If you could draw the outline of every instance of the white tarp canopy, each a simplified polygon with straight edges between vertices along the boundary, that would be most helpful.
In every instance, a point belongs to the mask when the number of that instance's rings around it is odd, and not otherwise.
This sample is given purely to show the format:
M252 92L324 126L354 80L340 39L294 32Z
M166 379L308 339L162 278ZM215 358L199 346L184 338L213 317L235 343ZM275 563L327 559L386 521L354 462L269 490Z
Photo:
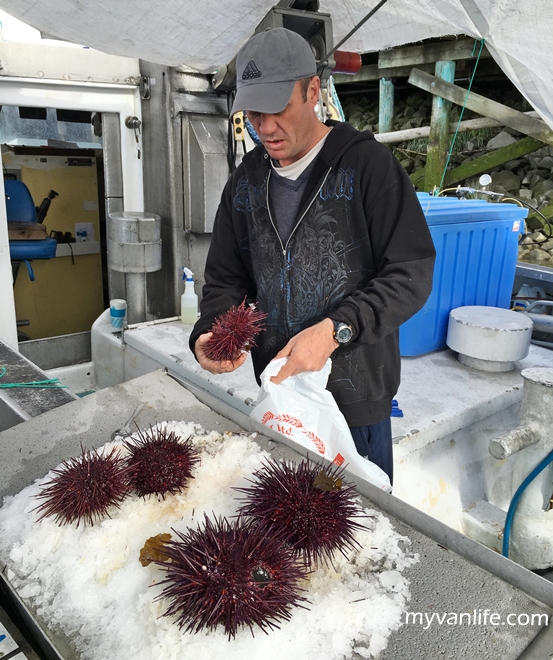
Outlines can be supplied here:
M45 35L88 46L107 53L136 58L167 65L184 64L204 72L211 71L230 61L277 0L93 0L0 0L0 7L13 16L38 29ZM467 35L476 39L485 39L487 49L514 84L553 129L553 0L389 0L342 48L362 52L373 52L434 37L450 35ZM335 44L377 4L377 0L320 0L320 11L332 14Z

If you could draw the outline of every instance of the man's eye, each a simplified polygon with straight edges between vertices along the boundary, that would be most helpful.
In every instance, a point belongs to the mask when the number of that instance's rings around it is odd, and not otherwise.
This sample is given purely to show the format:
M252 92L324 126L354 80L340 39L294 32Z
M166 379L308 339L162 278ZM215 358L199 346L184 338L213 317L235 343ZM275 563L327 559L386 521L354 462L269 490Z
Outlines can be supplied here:
M259 112L255 112L247 111L247 116L250 121L256 120L260 115L260 113Z

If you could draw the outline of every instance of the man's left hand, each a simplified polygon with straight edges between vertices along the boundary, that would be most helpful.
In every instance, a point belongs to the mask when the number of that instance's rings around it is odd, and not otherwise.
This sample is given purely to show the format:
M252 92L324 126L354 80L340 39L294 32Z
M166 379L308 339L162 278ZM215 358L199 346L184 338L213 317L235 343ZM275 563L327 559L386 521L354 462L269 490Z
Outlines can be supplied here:
M334 323L328 318L315 325L305 329L294 336L280 352L273 359L288 357L287 362L282 367L277 375L271 378L272 383L278 384L287 378L308 371L317 371L321 370L330 356L336 349L338 345L334 338Z

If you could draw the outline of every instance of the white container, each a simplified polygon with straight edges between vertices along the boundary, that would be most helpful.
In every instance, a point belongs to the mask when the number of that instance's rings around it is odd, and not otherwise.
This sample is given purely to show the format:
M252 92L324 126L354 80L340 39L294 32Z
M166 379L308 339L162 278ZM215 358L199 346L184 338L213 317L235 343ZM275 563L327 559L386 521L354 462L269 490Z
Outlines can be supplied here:
M110 302L110 312L112 331L113 332L121 331L125 324L127 308L127 302L123 299L111 299Z
M94 241L95 234L94 229L93 223L75 223L75 230L76 242L89 242Z
M198 316L198 297L194 289L193 273L187 268L183 266L183 280L185 280L185 290L181 297L181 321L185 324L191 325L196 323Z
M513 308L517 311L521 311L526 310L527 307L538 300L547 298L546 294L543 288L536 286L532 287L527 284L523 284L513 300ZM547 313L543 306L537 306L533 308L532 312L538 314Z

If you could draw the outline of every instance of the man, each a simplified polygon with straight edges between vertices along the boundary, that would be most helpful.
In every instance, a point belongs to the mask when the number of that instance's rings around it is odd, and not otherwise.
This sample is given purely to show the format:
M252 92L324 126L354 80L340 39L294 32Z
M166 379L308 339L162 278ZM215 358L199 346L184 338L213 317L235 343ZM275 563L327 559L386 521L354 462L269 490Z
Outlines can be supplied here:
M202 367L212 373L227 373L243 365L245 354L233 362L207 360L203 348L215 317L246 298L267 314L266 329L258 337L252 356L257 380L270 359L285 357L289 358L273 381L277 383L294 374L320 370L330 356L333 362L328 385L351 429L358 452L381 467L392 478L391 401L399 386L400 366L397 328L421 308L430 292L435 252L429 230L409 178L388 149L377 142L369 131L361 133L345 122L320 122L314 111L319 99L320 81L311 49L301 36L284 28L272 28L252 37L237 55L237 92L231 113L244 110L262 143L245 156L225 187L217 214L206 266L201 315L190 336L190 346Z

